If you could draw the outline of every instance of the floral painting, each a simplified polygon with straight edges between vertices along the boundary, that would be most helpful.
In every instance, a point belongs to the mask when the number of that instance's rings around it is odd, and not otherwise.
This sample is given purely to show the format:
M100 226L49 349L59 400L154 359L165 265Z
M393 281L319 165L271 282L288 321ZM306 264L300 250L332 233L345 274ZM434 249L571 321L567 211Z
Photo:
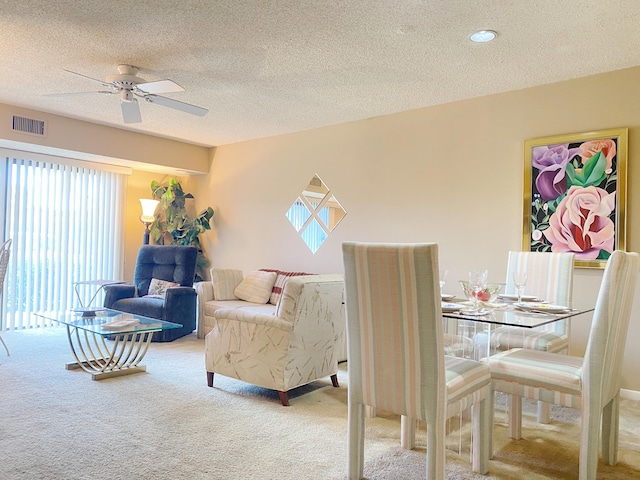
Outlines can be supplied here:
M625 242L626 165L627 157L627 128L545 138L525 141L525 192L523 242L525 251L548 252L575 252L576 266L603 268L614 249L624 250Z

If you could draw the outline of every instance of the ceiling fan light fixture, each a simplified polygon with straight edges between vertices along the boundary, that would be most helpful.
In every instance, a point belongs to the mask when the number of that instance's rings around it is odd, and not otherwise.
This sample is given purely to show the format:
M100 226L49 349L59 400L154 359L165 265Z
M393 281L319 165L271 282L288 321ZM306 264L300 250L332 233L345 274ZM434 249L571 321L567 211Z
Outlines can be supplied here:
M489 42L493 40L497 37L497 32L490 30L480 30L470 35L469 39L475 43L485 43Z
M118 67L119 74L108 75L105 81L65 69L69 73L80 76L102 85L103 90L88 92L57 94L53 94L49 96L65 96L91 93L110 94L118 94L124 123L138 123L142 122L139 104L139 99L143 99L149 102L201 117L208 113L208 109L176 100L160 95L166 93L183 92L184 88L171 80L167 79L149 82L137 76L139 68L121 63ZM105 86L109 90L104 90Z

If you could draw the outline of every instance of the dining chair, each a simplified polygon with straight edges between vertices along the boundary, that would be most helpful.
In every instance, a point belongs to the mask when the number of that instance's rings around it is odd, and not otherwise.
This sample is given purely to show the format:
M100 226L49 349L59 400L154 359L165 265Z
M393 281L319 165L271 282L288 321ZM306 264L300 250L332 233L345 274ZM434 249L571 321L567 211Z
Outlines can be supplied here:
M2 314L3 310L3 302L2 304L4 286L4 282L6 275L10 254L10 249L12 240L8 238L0 247L0 331L2 330L3 326ZM0 340L8 356L10 356L9 350L1 335L0 336Z
M486 364L444 354L441 300L438 276L438 246L433 243L408 244L359 243L347 242L343 244L347 322L349 371L348 406L348 477L352 480L362 478L364 466L365 405L401 415L401 446L408 449L414 448L417 419L426 422L426 470L428 479L444 479L446 420L472 406L472 469L481 474L488 472L491 411L490 372Z
M516 293L514 273L523 271L527 273L526 294L537 297L542 301L563 305L570 305L572 301L573 281L573 273L575 254L568 252L528 252L510 251L508 255L507 274L505 290L505 294L512 295ZM499 327L492 332L491 343L492 348L499 351L514 348L528 348L543 351L569 353L570 319L556 321L552 324L534 329L525 329L514 327ZM549 423L550 404L543 402L538 403L538 423Z
M613 252L607 262L597 298L585 356L579 357L529 349L513 349L490 356L487 360L491 370L493 390L508 394L510 436L514 439L521 439L522 403L523 397L552 403L582 410L579 464L579 480L595 480L597 471L599 438L600 430L602 435L602 457L608 464L615 465L617 458L619 419L620 372L640 264L640 254L617 251Z

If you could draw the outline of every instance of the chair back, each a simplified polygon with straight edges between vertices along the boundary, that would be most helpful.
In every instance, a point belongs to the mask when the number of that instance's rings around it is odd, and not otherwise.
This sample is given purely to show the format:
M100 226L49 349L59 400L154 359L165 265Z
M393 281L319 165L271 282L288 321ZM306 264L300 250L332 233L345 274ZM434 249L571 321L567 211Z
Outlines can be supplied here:
M585 391L587 395L601 395L600 399L604 406L619 393L620 385L620 374L628 329L640 264L640 254L615 250L607 261L597 299L590 333L583 364Z
M5 278L8 266L9 259L10 255L10 249L12 241L11 239L7 239L0 247L0 296L2 296L2 292Z
M441 302L438 274L438 248L436 244L379 244L347 242L343 244L347 322L349 374L349 397L359 403L425 421L425 416L437 415L446 410L445 364Z
M144 245L139 249L134 275L134 281L140 296L146 295L152 278L177 283L183 286L193 287L195 276L197 249L191 246L163 245Z
M517 294L514 282L514 273L518 271L527 271L527 281L525 291L525 295L533 295L545 301L565 305L571 303L572 299L573 281L574 253L564 252L560 253L546 252L527 252L509 251L505 294Z
M547 302L563 305L570 305L572 301L573 283L573 274L575 254L568 252L528 252L510 251L508 255L507 275L505 293L513 295L517 293L514 281L514 273L521 271L527 272L527 281L524 294L535 296ZM547 327L562 335L569 335L569 325L567 320L561 320Z

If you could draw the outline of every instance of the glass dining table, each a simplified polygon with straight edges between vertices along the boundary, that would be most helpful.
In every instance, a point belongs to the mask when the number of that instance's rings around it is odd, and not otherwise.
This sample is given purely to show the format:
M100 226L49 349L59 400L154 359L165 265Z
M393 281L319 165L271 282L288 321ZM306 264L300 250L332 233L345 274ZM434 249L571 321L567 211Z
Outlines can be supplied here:
M474 313L468 301L456 299L441 302L445 336L445 352L454 355L478 360L497 351L508 349L510 345L500 345L496 340L497 336L492 335L496 330L508 328L511 333L507 338L513 338L519 331L522 335L535 329L554 330L554 324L562 320L567 320L577 316L583 316L586 322L590 320L590 313L594 311L594 306L578 303L563 306L542 302L526 302L502 301L493 304L482 303L481 313Z

